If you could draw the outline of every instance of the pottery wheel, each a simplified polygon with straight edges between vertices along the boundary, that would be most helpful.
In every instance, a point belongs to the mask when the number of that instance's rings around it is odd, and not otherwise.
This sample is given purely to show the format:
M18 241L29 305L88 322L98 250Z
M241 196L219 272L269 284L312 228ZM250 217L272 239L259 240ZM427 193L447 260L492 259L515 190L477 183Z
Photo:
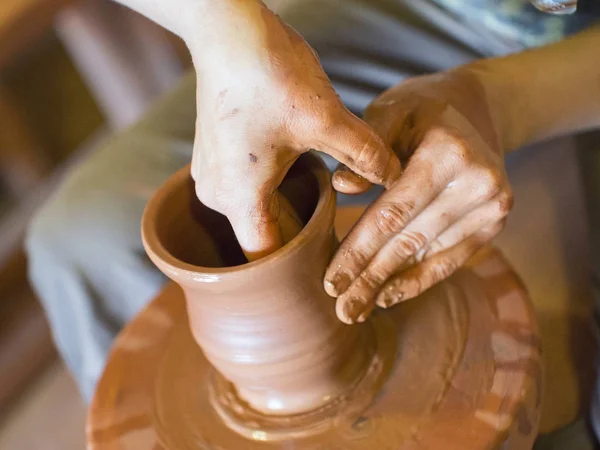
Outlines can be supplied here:
M406 302L388 311L380 311L365 325L376 331L378 351L385 356L381 362L385 367L379 393L371 403L352 410L353 402L348 403L349 410L330 421L317 433L304 438L269 441L258 423L248 424L249 439L226 427L209 402L210 389L215 387L215 374L190 334L181 290L171 283L118 337L90 409L87 428L89 448L96 450L119 449L184 450L227 449L408 449L530 449L536 434L540 415L541 381L540 341L531 305L520 282L497 250L486 249L455 275L417 299Z

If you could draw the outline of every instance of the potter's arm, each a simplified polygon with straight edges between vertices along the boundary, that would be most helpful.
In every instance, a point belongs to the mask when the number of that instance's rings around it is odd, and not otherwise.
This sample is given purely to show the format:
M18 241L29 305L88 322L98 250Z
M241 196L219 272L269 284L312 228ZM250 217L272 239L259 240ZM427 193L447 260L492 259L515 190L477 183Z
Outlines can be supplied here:
M467 66L480 80L486 91L492 115L502 142L507 151L547 138L600 127L600 24L571 38L549 46L505 57L481 61Z
M277 189L291 165L301 154L313 149L327 153L370 181L390 186L400 175L400 164L395 154L372 129L346 109L331 85L314 52L298 33L282 21L259 0L116 0L178 34L188 45L197 73L197 117L191 172L199 199L207 206L227 216L248 259L257 259L278 249L285 241L285 208Z
M260 46L260 36L264 23L261 19L262 1L256 0L115 0L152 20L181 37L192 51L192 56L196 58L199 53L208 54L218 45L226 45L230 47L240 42L248 49L254 46Z
M376 304L387 307L414 297L451 274L501 230L512 204L512 195L504 165L504 152L552 136L600 127L600 26L565 41L542 48L504 57L479 61L441 73L417 77L405 81L381 94L367 109L365 119L407 162L398 182L370 207L341 244L326 273L325 289L337 298L337 311L341 319L349 323L364 320Z

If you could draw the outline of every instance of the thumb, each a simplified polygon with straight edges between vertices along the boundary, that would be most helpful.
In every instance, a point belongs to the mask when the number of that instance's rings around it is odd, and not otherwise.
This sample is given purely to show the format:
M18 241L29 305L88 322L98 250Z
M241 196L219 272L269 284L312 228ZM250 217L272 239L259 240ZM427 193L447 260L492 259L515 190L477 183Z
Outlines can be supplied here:
M317 137L314 148L330 155L346 166L352 171L372 183L389 187L399 178L401 171L400 163L393 151L375 131L363 121L344 108L341 119L337 121L331 126L325 126Z
M242 206L231 209L227 216L232 226L237 239L248 261L254 261L273 253L298 234L302 228L302 224L294 210L285 197L276 191L268 198L263 199L247 207Z
M332 182L335 190L342 193L354 195L361 194L370 189L372 185L369 181L353 172L346 166L342 164L339 164L332 177Z

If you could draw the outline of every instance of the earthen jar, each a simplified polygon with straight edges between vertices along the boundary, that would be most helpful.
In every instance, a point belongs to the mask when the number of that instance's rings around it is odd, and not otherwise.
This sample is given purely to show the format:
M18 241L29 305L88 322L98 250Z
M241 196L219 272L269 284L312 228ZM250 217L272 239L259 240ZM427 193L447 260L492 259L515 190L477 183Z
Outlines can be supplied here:
M335 194L332 189L328 170L318 156L306 154L293 166L280 188L280 192L294 208L297 216L305 225L298 235L278 251L260 260L247 263L226 218L202 205L196 198L189 167L183 168L163 185L147 206L142 223L144 245L152 261L184 290L192 334L207 358L222 375L234 385L237 395L257 411L271 415L286 415L306 412L327 404L352 386L363 374L370 358L369 336L361 325L349 326L342 324L334 314L334 300L325 293L322 284L323 274L337 243L333 231L335 208Z

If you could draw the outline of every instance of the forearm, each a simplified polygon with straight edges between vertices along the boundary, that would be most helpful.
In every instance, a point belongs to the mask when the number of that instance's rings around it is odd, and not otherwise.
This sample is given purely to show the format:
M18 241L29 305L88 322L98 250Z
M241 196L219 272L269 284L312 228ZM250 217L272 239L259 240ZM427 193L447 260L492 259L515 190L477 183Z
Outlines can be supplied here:
M600 127L600 24L591 29L558 43L522 53L499 58L479 61L464 68L475 75L484 88L487 95L491 113L504 148L508 151L547 138Z

